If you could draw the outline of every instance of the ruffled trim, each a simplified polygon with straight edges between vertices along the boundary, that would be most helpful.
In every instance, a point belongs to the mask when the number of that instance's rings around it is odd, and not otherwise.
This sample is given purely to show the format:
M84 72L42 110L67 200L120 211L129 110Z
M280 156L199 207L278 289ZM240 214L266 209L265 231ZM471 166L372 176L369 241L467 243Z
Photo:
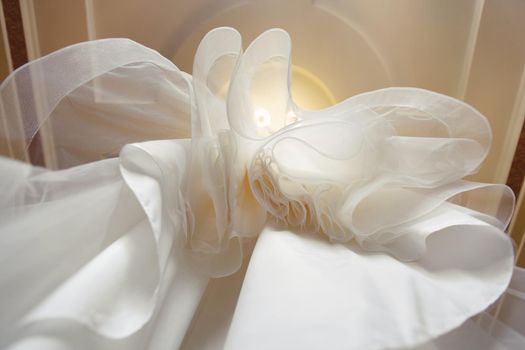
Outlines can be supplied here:
M239 268L242 258L242 239L259 235L267 221L268 214L287 227L324 234L334 243L356 242L359 249L387 252L402 260L424 260L434 253L427 241L428 237L449 236L460 230L480 232L479 240L496 238L503 242L502 255L494 258L507 263L513 260L509 240L503 233L513 209L514 196L506 186L465 182L462 177L475 173L488 153L492 136L488 122L478 111L462 102L446 96L415 88L390 88L362 94L320 111L303 111L292 102L290 90L291 44L287 32L276 29L265 32L242 53L240 34L231 28L217 28L204 38L197 51L192 77L180 72L157 53L125 40L92 42L76 45L18 71L1 87L2 100L9 101L24 81L34 68L38 71L50 64L75 71L83 54L98 58L93 71L83 71L71 81L62 73L55 80L37 80L56 88L45 110L25 110L22 118L39 117L34 120L49 121L56 105L77 88L120 67L146 67L132 65L143 63L157 67L170 78L166 82L181 104L191 111L191 139L140 143L125 146L120 154L120 175L144 214L125 238L117 239L72 280L71 289L60 290L28 319L37 320L64 316L86 325L99 334L112 338L126 337L141 329L152 317L170 253L174 249L198 267L200 272L215 277L231 274ZM117 284L108 285L112 298L100 302L95 292L79 308L74 304L64 313L51 306L60 304L71 291L77 291L88 281L93 282L106 257L123 251L130 246L134 246L135 268L147 266L151 275L144 279L125 273L129 263L124 255L115 273L140 292L136 300ZM273 80L271 98L256 100L252 93L263 78ZM505 280L510 278L512 264L501 263L503 276L485 295L499 293ZM21 132L29 140L39 128L39 124ZM481 297L475 308L484 308L493 299ZM151 123L161 123L166 111L162 110ZM116 43L117 59L113 60L112 43ZM126 318L132 320L123 327L117 326ZM122 304L116 303L123 294L128 299ZM7 112L14 110L14 102L9 102ZM455 320L466 318L471 314L463 313ZM103 64L106 58L114 64ZM292 112L297 120L289 120Z

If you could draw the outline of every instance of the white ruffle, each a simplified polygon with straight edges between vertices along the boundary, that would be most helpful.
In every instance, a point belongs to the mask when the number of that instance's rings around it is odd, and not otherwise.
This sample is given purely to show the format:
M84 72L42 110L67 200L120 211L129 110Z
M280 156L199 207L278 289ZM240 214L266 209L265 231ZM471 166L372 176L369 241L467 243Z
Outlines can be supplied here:
M82 325L101 338L128 347L131 338L152 349L179 344L208 278L230 275L239 269L243 256L243 242L264 232L257 243L228 338L227 348L245 348L258 338L267 350L291 343L288 348L309 349L326 342L336 348L375 349L415 346L446 333L492 303L507 288L513 269L512 241L503 233L513 212L514 196L506 186L468 182L461 179L476 172L489 150L492 134L487 120L473 108L453 98L416 88L390 88L357 95L323 111L303 111L293 103L290 92L291 42L286 32L276 29L265 32L243 52L240 34L231 28L219 28L207 34L196 52L192 77L180 71L156 52L122 38L78 44L26 65L9 77L1 86L2 118L11 139L3 141L22 151L42 127L55 131L56 172L0 158L2 176L0 206L0 347L16 346L25 330L63 322ZM176 302L178 293L186 294L189 305L176 337L164 343L153 336L170 317L162 307ZM193 292L175 283L180 270ZM271 80L272 93L253 95ZM187 309L168 307L172 314ZM268 228L277 223L284 231ZM99 160L118 154L118 159Z

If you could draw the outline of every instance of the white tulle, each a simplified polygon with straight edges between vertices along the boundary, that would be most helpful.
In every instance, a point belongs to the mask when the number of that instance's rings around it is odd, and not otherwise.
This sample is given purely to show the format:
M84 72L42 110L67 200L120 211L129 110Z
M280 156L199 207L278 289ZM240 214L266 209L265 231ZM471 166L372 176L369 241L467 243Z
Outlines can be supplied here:
M240 34L232 28L219 28L207 34L197 50L192 76L179 71L173 64L154 51L125 39L110 39L73 45L27 65L14 72L0 87L1 116L7 139L2 140L20 159L39 130L53 133L51 166L61 170L47 170L4 158L0 159L0 346L7 348L80 348L146 348L159 349L179 347L209 278L231 275L241 267L244 243L259 236L224 347L231 349L318 349L384 349L442 345L447 333L487 308L507 289L513 270L513 245L504 232L513 212L514 196L508 187L462 180L477 170L489 151L492 134L487 120L471 106L447 96L415 88L387 88L355 96L321 111L303 111L292 102L290 90L291 44L287 33L275 28L264 33L243 52ZM483 330L468 322L450 337L470 339ZM55 332L60 341L39 340L35 335ZM263 89L271 81L272 90Z

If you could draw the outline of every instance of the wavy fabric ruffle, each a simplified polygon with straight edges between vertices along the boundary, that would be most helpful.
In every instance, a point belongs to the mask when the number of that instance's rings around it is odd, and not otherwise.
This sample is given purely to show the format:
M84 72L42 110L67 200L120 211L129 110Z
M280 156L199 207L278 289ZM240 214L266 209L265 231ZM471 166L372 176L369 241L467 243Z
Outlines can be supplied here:
M83 325L96 335L117 341L152 333L164 305L174 298L166 289L192 294L173 282L172 270L195 275L189 284L196 286L190 304L196 306L208 278L227 276L238 270L243 258L243 243L268 231L257 245L227 343L232 348L245 346L244 335L275 330L272 313L253 323L246 319L258 317L246 311L260 299L265 311L290 309L290 318L320 317L324 314L303 315L293 303L275 308L284 300L304 303L330 296L336 315L338 326L330 323L330 314L317 326L330 328L334 339L350 329L361 337L344 348L384 348L415 346L447 332L493 303L508 285L513 269L513 245L504 232L513 212L514 197L508 186L470 182L462 179L476 172L488 153L492 136L488 121L471 106L447 96L416 88L389 88L356 95L332 107L317 111L303 111L291 100L291 42L286 32L275 28L264 33L243 52L240 34L232 28L217 28L206 35L197 50L192 75L183 73L158 53L126 39L108 39L74 45L25 65L10 76L0 87L1 117L9 139L1 140L21 159L38 131L53 134L48 163L59 171L40 168L1 158L0 241L0 347L16 344L21 329L61 321ZM284 242L304 255L273 247L272 252L284 251L276 260L292 269L289 275L318 277L319 287L301 289L301 279L272 280L261 245L280 233ZM281 340L300 331L301 321L280 327L288 336L276 335ZM192 317L185 316L178 332L183 334ZM273 284L275 295L265 292L260 283ZM364 315L360 305L371 305L372 315ZM389 287L402 291L399 298L393 298ZM143 347L164 348L153 341ZM381 334L365 331L371 327L382 330ZM476 296L463 290L475 286ZM311 243L313 235L323 243Z

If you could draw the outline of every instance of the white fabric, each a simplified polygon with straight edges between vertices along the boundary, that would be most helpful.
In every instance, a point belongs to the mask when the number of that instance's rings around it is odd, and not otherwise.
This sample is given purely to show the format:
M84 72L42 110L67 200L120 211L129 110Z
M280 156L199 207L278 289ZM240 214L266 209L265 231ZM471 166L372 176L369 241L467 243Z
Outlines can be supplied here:
M192 77L179 71L174 65L154 51L124 39L111 39L75 45L29 64L14 73L0 86L1 117L10 139L4 141L23 152L39 130L49 129L56 135L54 166L63 170L52 171L0 158L0 348L76 348L78 343L91 348L139 348L166 349L184 346L183 340L209 277L226 277L239 269L245 256L244 243L260 235L224 346L233 349L332 348L378 349L418 346L445 334L494 302L507 288L513 269L513 245L504 232L512 213L515 198L507 186L475 183L461 180L477 170L489 150L492 134L487 120L474 108L447 96L415 88L390 88L358 95L322 111L302 111L292 101L290 91L291 44L287 33L275 28L260 35L243 54L240 34L230 28L219 28L206 35L196 53ZM475 325L472 332L457 333L465 340L481 328ZM270 91L261 88L272 82Z
M467 317L473 316L495 301L508 282L504 272L512 262L507 259L509 247L504 243L507 237L495 235L481 243L477 232L458 229L454 232L438 233L429 240L428 248L432 253L414 263L406 264L384 254L358 252L343 245L329 243L317 236L296 234L289 231L280 231L268 228L261 235L251 259L226 344L227 349L320 349L375 349L408 348L447 332L463 323Z

